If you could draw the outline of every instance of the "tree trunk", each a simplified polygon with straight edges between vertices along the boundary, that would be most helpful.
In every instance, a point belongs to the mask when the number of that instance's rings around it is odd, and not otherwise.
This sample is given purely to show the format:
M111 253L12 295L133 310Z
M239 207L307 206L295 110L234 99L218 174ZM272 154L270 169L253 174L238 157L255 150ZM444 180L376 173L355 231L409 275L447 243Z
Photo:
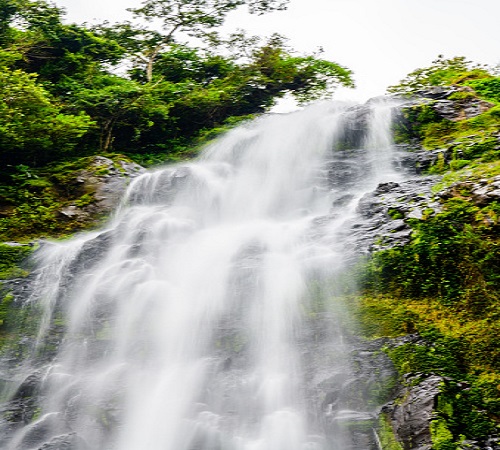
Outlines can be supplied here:
M111 147L114 138L112 134L115 121L114 119L110 119L103 124L100 141L100 148L103 153L107 153Z

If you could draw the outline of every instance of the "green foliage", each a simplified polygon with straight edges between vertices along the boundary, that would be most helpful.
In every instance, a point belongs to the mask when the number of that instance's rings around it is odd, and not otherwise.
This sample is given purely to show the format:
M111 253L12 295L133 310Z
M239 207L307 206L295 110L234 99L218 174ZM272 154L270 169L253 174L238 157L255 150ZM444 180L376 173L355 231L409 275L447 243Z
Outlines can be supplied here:
M493 420L497 417L500 410L500 373L498 364L491 360L498 350L498 339L494 336L497 332L499 324L490 318L480 322L465 311L446 306L434 299L405 299L397 297L380 296L374 297L366 295L351 300L348 304L361 324L361 331L366 337L393 336L419 332L421 338L419 341L395 346L387 346L386 351L401 374L410 373L432 373L451 378L442 385L436 407L436 416L448 430L446 440L450 441L450 431L453 438L451 442L459 441L461 435L476 439L482 438L494 432L495 424ZM466 380L465 384L457 384L456 380ZM490 317L495 317L497 313L490 313Z
M456 450L457 446L454 441L453 436L447 426L447 422L442 419L435 419L430 422L430 427L433 446L432 448L436 450Z
M395 142L400 143L410 142L413 140L421 140L425 138L426 133L426 129L429 125L441 127L443 120L432 107L432 102L429 102L402 109L403 118L396 123L395 130Z
M404 374L413 372L436 373L447 376L460 376L461 372L458 366L457 354L451 350L453 346L443 338L433 341L432 345L426 346L418 344L405 344L392 349L387 350L388 354L400 373ZM455 345L460 343L454 342Z
M500 104L500 77L490 77L481 79L468 81L465 84L472 87L480 96L487 100L495 102Z
M32 251L31 246L23 245L16 246L4 244L0 244L0 279L7 279L26 275L27 274L26 270L21 268L19 265Z
M394 435L394 432L391 427L389 418L384 414L382 413L379 418L378 431L377 429L378 435L380 440L381 448L385 450L404 450L402 446L396 439Z
M497 202L474 204L469 182L491 178L500 174L500 149L497 136L500 129L500 111L498 105L488 109L488 103L481 103L481 107L488 110L469 119L461 108L471 104L480 105L479 99L498 104L498 77L485 67L473 66L463 58L445 59L440 57L431 67L413 72L399 86L393 86L390 90L401 95L411 95L431 87L455 85L458 89L447 98L453 101L458 115L451 121L444 119L433 109L433 101L405 109L396 127L396 137L399 142L419 143L428 149L439 149L438 160L429 172L444 174L443 181L435 186L434 193L461 180L451 192L453 197L442 200L442 212L426 215L420 220L408 220L413 232L410 244L375 253L357 269L359 284L364 295L352 302L351 309L366 337L396 336L418 333L422 339L402 345L388 346L387 351L400 372L433 373L459 380L465 380L466 384L447 380L441 388L431 426L434 449L456 449L462 439L482 439L495 432L500 414L500 342L497 331L500 326L500 278L498 274L500 263L500 207Z
M474 65L464 57L457 57L446 59L443 55L439 55L437 59L433 61L431 66L415 70L411 73L397 85L390 86L387 90L390 93L406 96L411 96L418 92L437 86L445 86L450 85L481 78L491 76L487 68L482 66Z
M6 294L1 293L0 310L0 330L3 327L8 317L9 312L9 308L14 298L11 294Z
M105 176L109 168L93 165L94 157L83 157L52 164L42 168L32 168L22 165L16 167L16 171L10 175L10 180L0 187L0 201L3 206L9 207L0 219L0 240L25 240L40 237L59 236L94 226L103 218L99 217L84 218L84 216L71 218L60 213L64 208L70 205L85 207L95 201L94 192L86 192L79 181L79 175L82 170L95 176ZM107 154L110 159L129 160L124 155Z
M24 163L35 164L48 161L59 153L63 154L72 151L80 138L89 128L92 122L88 116L83 114L77 115L61 114L61 108L57 106L44 88L36 84L35 77L18 70L5 69L0 69L0 87L4 100L0 105L0 153L5 163L15 164Z
M398 247L375 254L367 270L364 281L366 287L382 293L395 292L404 297L426 297L431 296L439 298L445 303L460 302L472 312L480 313L487 304L496 301L500 293L500 278L495 269L500 263L500 254L498 250L499 230L496 203L482 209L463 200L455 199L448 202L444 211L425 220L414 223L415 232L411 243L403 247Z
M126 23L113 25L105 24L91 28L63 23L61 10L42 0L29 1L5 0L0 19L0 88L6 101L0 107L0 151L7 164L38 166L77 154L84 155L114 151L123 153L153 155L140 158L149 161L175 160L194 154L187 147L207 130L222 126L227 118L263 112L272 106L275 99L293 91L302 102L318 98L337 85L352 85L351 72L338 64L311 56L297 56L285 49L283 37L274 36L264 45L258 46L259 39L246 37L242 31L225 40L210 31L220 27L228 13L244 4L257 14L284 8L286 1L238 0L149 0L132 12L138 17L162 24L161 30ZM176 43L178 33L200 36L210 45L197 49ZM119 63L134 64L129 76L112 74L109 69ZM233 50L240 46L238 53L228 56L227 47Z

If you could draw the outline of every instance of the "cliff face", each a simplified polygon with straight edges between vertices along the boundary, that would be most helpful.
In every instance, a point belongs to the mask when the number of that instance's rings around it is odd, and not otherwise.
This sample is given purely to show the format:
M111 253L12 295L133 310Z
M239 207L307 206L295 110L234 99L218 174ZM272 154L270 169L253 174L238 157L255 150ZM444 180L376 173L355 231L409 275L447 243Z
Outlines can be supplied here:
M500 449L496 435L500 400L498 388L500 377L497 331L500 308L499 246L500 240L500 113L494 102L480 98L471 88L451 85L420 92L411 100L404 100L395 121L395 137L401 149L409 152L405 162L414 162L416 171L427 175L409 184L418 187L409 195L406 183L383 185L360 202L359 213L371 223L360 239L369 239L367 262L359 276L362 293L352 307L368 337L412 335L389 342L385 350L400 372L401 388L394 400L383 408L381 417L389 423L401 447L405 450L444 449Z
M384 383L391 383L391 371L385 356L379 358L380 349L388 355L399 372L399 387L393 391L393 399L381 409L379 432L383 449L403 450L500 449L496 435L497 419L500 415L500 361L496 332L500 325L499 228L500 206L500 128L494 104L479 98L472 91L459 88L440 88L421 93L418 98L404 101L395 114L395 134L399 151L394 163L411 176L406 181L383 183L360 200L344 240L353 260L363 257L365 264L356 268L361 293L348 305L361 327L361 334L368 339L384 337L369 344L358 344L362 351L385 361L381 370L371 366L358 371L356 385L372 391L380 390L378 377L373 388L372 374L382 370ZM57 195L57 202L50 211L49 227L41 234L72 232L96 224L114 208L130 179L143 172L141 167L120 158L93 157L80 164L25 178L24 188L39 195ZM35 337L28 312L22 308L36 288L29 274L30 266L22 261L30 247L9 243L3 253L13 255L6 277L14 278L3 282L3 299L0 305L0 344L2 351L1 386L12 389L11 369L20 365ZM3 408L2 422L13 427L33 422L37 418L38 396L44 373L36 370L29 373ZM75 264L82 264L104 251L110 237L102 234L90 241ZM65 324L55 318L45 352L45 363L56 354ZM78 448L74 435L61 432L61 436L44 448ZM337 180L354 168L337 164L330 168ZM345 138L352 144L360 139L358 129ZM7 207L3 218L22 217ZM39 422L33 433L43 433L45 423ZM364 442L370 434L360 432L358 438ZM366 445L375 448L378 444L371 437ZM69 273L77 273L79 268L74 266ZM357 362L361 369L366 359ZM62 281L71 286L71 279Z

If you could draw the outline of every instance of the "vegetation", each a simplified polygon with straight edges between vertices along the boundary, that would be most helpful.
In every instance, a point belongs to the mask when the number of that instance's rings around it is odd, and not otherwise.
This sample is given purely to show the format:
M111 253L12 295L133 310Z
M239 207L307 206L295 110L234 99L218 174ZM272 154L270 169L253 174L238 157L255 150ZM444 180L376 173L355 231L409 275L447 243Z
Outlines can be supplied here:
M25 276L28 273L20 265L32 251L32 247L25 245L16 245L0 244L0 279L7 279ZM2 319L0 316L0 322Z
M500 345L497 330L500 325L500 204L493 197L479 199L472 194L476 182L489 187L500 173L500 117L499 113L500 79L495 71L472 65L461 57L448 60L440 57L430 68L416 70L398 85L390 88L390 92L412 97L436 87L444 88L458 111L472 102L487 102L483 112L468 118L459 114L452 120L443 118L432 100L423 101L405 110L406 118L397 125L397 139L440 152L430 172L444 175L434 192L449 188L441 198L441 211L428 210L421 219L406 219L414 231L409 244L377 252L361 264L357 271L361 295L350 298L350 306L366 338L391 337L415 334L419 339L398 345L388 345L386 351L401 373L436 373L452 380L443 384L430 430L434 449L456 449L464 439L479 439L498 433L500 412Z
M440 56L430 67L414 71L397 85L388 88L388 92L402 96L415 96L420 92L439 87L451 89L447 99L453 101L456 114L456 119L444 118L434 107L436 101L430 100L405 109L404 113L405 119L399 122L395 137L397 142L420 142L427 150L449 149L453 155L450 162L437 164L433 169L433 173L442 173L449 169L457 170L470 164L497 160L500 156L497 135L499 130L500 114L500 78L496 70L482 66L474 65L463 57L447 59ZM465 108L472 102L479 108L485 109L482 114L467 118Z
M131 10L134 21L117 24L106 23L92 26L64 23L62 10L44 0L0 0L0 88L4 101L0 106L0 155L4 163L0 171L0 239L28 239L36 236L68 232L83 227L83 223L62 222L58 212L68 201L84 201L66 193L57 176L64 177L70 164L82 164L91 155L121 153L145 165L188 158L195 154L193 147L222 130L252 115L267 111L277 99L288 93L305 102L327 95L338 85L353 86L351 71L335 63L321 59L319 55L298 55L288 48L284 38L278 35L265 39L247 36L242 30L226 38L217 33L228 13L246 5L251 13L262 14L285 8L287 0L146 0L140 8ZM196 47L183 42L188 37L197 39ZM151 22L160 23L161 27L150 27Z
M439 55L437 59L433 61L431 66L417 69L409 74L399 84L388 87L388 93L404 96L412 96L426 90L431 88L455 85L463 85L483 79L490 79L494 76L491 69L482 65L478 65L466 60L466 58L461 56L447 59L442 55Z
M104 154L112 159L125 154L146 165L190 157L196 152L192 147L237 122L268 110L277 99L291 92L301 103L325 96L338 85L353 86L351 71L318 55L296 55L279 35L263 40L239 32L224 38L216 32L229 12L245 4L256 14L284 8L286 2L255 0L147 0L131 13L143 23L102 24L94 27L64 23L62 10L42 0L0 0L0 87L4 101L0 106L0 155L4 164L0 170L0 240L21 240L60 235L89 226L77 218L61 218L60 210L71 203L82 207L93 203L93 193L81 191L72 181L81 170L88 170L92 155ZM421 220L412 219L413 235L410 244L376 253L358 270L362 297L353 297L350 303L366 338L418 333L422 340L385 349L401 372L434 372L467 383L467 391L452 383L444 385L431 429L436 449L454 449L464 437L483 437L496 431L500 415L500 343L496 331L500 324L500 202L475 203L467 185L462 185L443 201L442 212L428 211ZM460 58L438 58L430 67L417 70L388 91L408 97L434 87L453 87L449 97L459 109L472 100L487 102L489 108L474 117L444 118L437 113L432 100L407 109L397 131L398 141L418 143L430 150L444 150L430 171L445 174L439 190L457 181L487 179L500 174L500 78L496 72ZM30 251L29 246L0 245L0 279L26 275L20 263ZM3 291L0 306L0 340L5 333L13 296ZM386 448L401 448L391 437L385 418L381 419ZM199 39L197 48L182 42L186 35ZM150 28L148 24L160 20L161 30ZM398 211L389 212L394 219L400 218ZM130 68L121 74L118 67Z
M254 12L263 13L284 7L285 2L244 0L150 0L131 12L143 23L104 24L90 28L80 25L63 24L61 10L41 0L26 2L15 0L3 0L4 8L0 28L0 85L7 101L0 111L0 150L8 163L36 166L71 156L113 151L129 153L156 153L167 154L180 143L187 144L204 130L219 126L232 116L241 116L266 111L276 99L291 91L303 102L322 96L331 87L339 84L352 86L351 72L340 65L311 56L298 56L288 49L282 37L274 36L265 41L248 37L242 32L225 39L213 32L222 24L227 13L245 4ZM184 36L196 36L201 39L197 49L181 42ZM145 24L159 19L163 25L163 31L150 30ZM131 67L125 75L116 75L118 66Z

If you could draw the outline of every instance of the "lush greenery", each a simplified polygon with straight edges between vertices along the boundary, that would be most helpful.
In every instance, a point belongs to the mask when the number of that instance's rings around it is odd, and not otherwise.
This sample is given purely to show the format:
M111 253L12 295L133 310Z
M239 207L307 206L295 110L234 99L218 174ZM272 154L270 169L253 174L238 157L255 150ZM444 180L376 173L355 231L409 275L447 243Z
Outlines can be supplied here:
M95 189L80 181L81 176L98 178L108 176L108 169L96 163L93 156L89 156L52 163L38 168L31 168L25 165L17 165L11 175L12 181L9 185L0 186L0 194L3 201L0 218L0 240L6 241L11 240L24 241L42 237L52 237L63 236L99 224L103 218L95 214L64 214L65 207L76 206L82 208L91 205L95 202ZM107 158L119 169L118 161L131 161L126 156L117 154L106 154Z
M33 250L29 245L18 245L0 244L0 279L8 279L26 275L27 271L19 266Z
M0 109L0 151L6 163L34 166L76 155L113 151L132 153L159 153L166 155L186 144L203 130L218 126L231 117L263 112L270 108L276 99L290 92L303 102L325 95L329 88L339 84L352 86L351 71L337 64L312 55L301 56L288 49L284 38L275 35L264 41L246 36L242 31L224 39L216 33L227 13L244 4L260 13L282 8L284 2L239 0L150 0L131 12L143 22L93 26L64 24L62 11L42 0L25 1L2 0L0 22L0 84L5 102ZM200 38L198 47L189 46L182 41L188 35ZM163 24L162 32L147 28L147 23L159 19ZM129 68L125 74L118 75L120 66Z
M106 23L93 26L64 23L62 10L44 0L0 0L0 89L4 101L0 106L0 155L4 164L0 169L0 239L16 239L72 231L85 224L66 222L62 224L57 212L69 199L81 201L64 193L55 173L60 169L66 174L68 167L65 162L80 166L87 156L120 152L145 165L193 157L196 152L196 145L249 116L269 110L277 99L291 92L299 101L305 102L327 95L338 85L353 86L351 71L318 55L298 55L287 47L285 38L276 35L265 39L247 36L243 30L224 38L218 31L228 13L245 5L252 13L261 14L286 8L287 0L146 0L140 8L131 10L132 21L115 24ZM196 46L185 44L187 37L197 39Z
M448 169L459 169L469 164L478 162L479 157L481 162L498 160L499 150L497 137L500 119L500 78L497 70L473 64L462 57L447 59L439 57L430 67L414 71L397 85L387 88L390 93L405 96L414 96L422 92L438 88L451 88L455 91L446 98L453 101L457 114L457 119L452 120L441 117L433 107L435 100L420 103L404 110L405 120L399 122L396 131L396 142L418 141L427 149L452 149L452 161L446 164L442 161L433 168L434 172L441 173ZM483 102L484 113L477 116L467 118L464 110L472 101Z
M495 70L483 65L478 65L466 60L466 58L461 56L447 59L443 55L439 55L437 59L432 62L431 66L417 69L409 74L396 85L388 87L387 91L392 94L396 94L410 97L421 92L432 88L455 85L463 85L477 82L477 80L490 80L494 75Z
M489 186L500 173L500 108L500 79L494 70L472 65L463 58L439 58L430 68L416 70L398 85L390 88L391 92L403 95L418 95L419 91L440 87L455 91L446 98L452 100L458 111L470 102L486 101L483 112L471 118L458 116L453 120L444 119L433 106L433 101L423 101L405 111L406 119L399 123L396 131L398 140L441 152L430 172L443 174L443 179L435 188L436 193L448 187L447 195L441 196L441 210L428 209L421 219L406 219L414 231L409 244L377 252L361 264L358 270L358 280L362 295L350 298L350 306L363 334L369 338L415 334L420 337L415 341L387 346L386 351L401 373L435 373L455 380L443 383L431 429L434 449L456 449L464 438L481 438L498 432L500 412L500 342L497 331L500 325L500 204L492 199L478 201L471 191L479 180Z

